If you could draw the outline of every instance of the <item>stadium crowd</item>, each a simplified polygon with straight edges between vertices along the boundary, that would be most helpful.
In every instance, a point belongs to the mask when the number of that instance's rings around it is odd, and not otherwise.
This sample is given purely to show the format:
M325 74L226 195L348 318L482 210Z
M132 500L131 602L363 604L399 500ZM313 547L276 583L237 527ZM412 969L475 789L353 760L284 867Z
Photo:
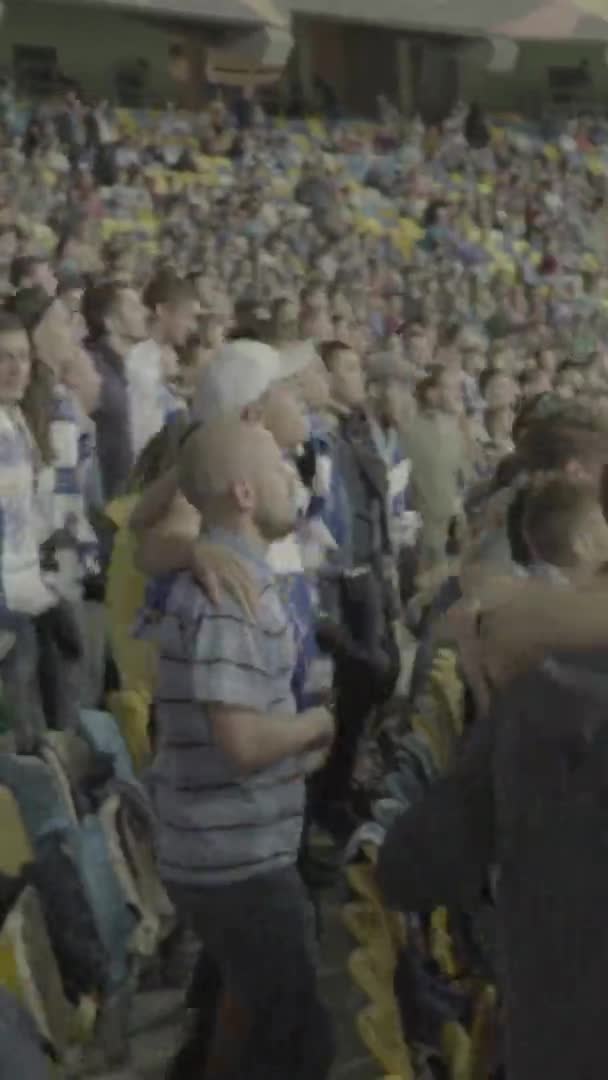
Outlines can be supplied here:
M88 1031L160 951L165 960L188 929L203 945L190 984L191 1030L170 1076L318 1080L331 1074L335 1040L317 985L315 951L323 930L319 895L353 858L369 911L400 911L396 969L385 999L399 1003L400 1075L444 1076L447 1031L471 1031L481 985L499 990L483 1075L518 1080L600 1077L605 1067L606 747L608 609L602 577L608 562L608 200L608 123L595 117L539 126L463 108L431 130L380 100L378 121L269 118L252 98L233 108L219 96L198 114L84 107L76 92L33 110L18 104L7 87L0 101L0 675L2 690L0 773L0 988L0 1076L47 1076L36 1040L63 1061L73 1041L72 1011ZM437 655L452 665L441 686L456 689L454 731L435 735ZM33 924L57 958L56 997L37 986ZM455 961L442 965L432 948L435 911L447 911ZM27 979L15 911L26 925ZM34 1016L13 1017L15 990ZM382 949L373 932L365 940L373 960Z

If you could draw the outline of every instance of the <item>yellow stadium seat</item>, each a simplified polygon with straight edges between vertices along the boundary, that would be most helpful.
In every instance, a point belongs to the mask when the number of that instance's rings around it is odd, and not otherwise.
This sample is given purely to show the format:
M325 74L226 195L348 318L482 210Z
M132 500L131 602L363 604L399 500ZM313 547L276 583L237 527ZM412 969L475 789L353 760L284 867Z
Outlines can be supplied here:
M447 1069L450 1080L471 1080L472 1061L471 1056L471 1041L465 1029L458 1023L452 1022L445 1024L442 1032L441 1045L442 1056Z
M377 911L383 911L384 909L382 898L375 880L374 868L370 865L360 863L347 868L346 874L348 882L351 888L356 895L365 900Z
M150 837L136 837L126 816L121 814L119 796L113 795L106 799L98 812L113 869L120 884L126 901L140 917L130 944L131 953L143 957L151 957L161 941L175 926L174 910L159 877Z
M475 1005L471 1036L471 1080L485 1080L490 1073L494 1056L498 1020L497 1015L497 993L494 986L488 985L482 989Z
M21 894L0 930L0 985L17 997L33 1016L41 1035L52 1045L60 1059L65 1055L74 1031L74 1012L66 999L38 897L33 888L26 888Z
M6 787L0 786L0 833L2 840L0 847L0 871L10 877L17 877L25 866L34 860L34 854L21 814L19 807L11 791Z
M400 1080L414 1080L414 1073L409 1053L401 1034L400 1023L396 1006L383 1008L373 1004L363 1009L357 1016L357 1026L361 1039L370 1053L379 1063L384 1070Z
M343 923L357 942L361 945L366 946L381 937L383 932L383 922L374 906L362 900L348 903L342 909L341 913Z
M142 690L140 691L118 691L109 695L108 702L108 708L117 721L131 757L135 771L140 771L149 762L152 755L149 732L151 697Z
M353 951L348 959L348 968L353 980L362 991L369 997L371 1001L384 1009L394 1004L393 980L395 967L395 960L389 954L385 948L373 945L366 948L360 948Z
M431 917L430 940L430 950L433 957L443 974L450 978L457 976L457 967L448 922L448 911L444 908L436 908Z

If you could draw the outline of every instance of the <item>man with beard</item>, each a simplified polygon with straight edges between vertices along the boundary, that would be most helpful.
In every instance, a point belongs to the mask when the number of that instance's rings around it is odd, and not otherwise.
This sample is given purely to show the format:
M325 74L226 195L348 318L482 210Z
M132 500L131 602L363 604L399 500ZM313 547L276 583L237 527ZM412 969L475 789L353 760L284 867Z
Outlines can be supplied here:
M295 657L293 637L267 558L269 545L289 535L295 524L292 482L272 435L255 423L223 421L192 431L183 445L178 470L180 489L205 520L207 538L237 554L246 564L259 589L260 598L255 620L224 593L214 606L189 572L178 575L170 591L158 632L160 655L157 698L159 747L152 778L159 821L159 859L161 872L179 914L191 923L220 971L222 987L239 1011L239 1036L219 1022L207 1061L208 1075L246 1076L259 1080L286 1075L303 1080L323 1080L331 1067L332 1045L329 1024L317 992L306 894L296 868L304 808L304 778L315 752L329 747L333 736L333 720L324 708L296 714L291 688Z

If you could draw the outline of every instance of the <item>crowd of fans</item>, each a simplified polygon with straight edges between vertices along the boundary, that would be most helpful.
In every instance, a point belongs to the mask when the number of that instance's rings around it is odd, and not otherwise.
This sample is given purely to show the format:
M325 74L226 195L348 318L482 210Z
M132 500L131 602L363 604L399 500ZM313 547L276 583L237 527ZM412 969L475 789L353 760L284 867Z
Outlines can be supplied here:
M498 930L495 951L470 934L503 995L505 1040L497 1044L492 1075L518 1080L602 1075L605 874L604 729L606 613L601 578L608 560L604 467L608 461L607 125L596 118L532 128L518 117L485 120L480 110L457 110L441 129L426 129L381 101L379 121L270 120L253 100L233 112L220 97L197 115L86 108L72 91L64 101L30 111L3 94L0 185L0 671L7 760L43 759L49 732L83 733L83 716L109 707L122 727L152 824L158 871L178 918L204 942L189 994L196 1023L171 1075L232 1077L321 1079L331 1071L334 1038L315 981L315 938L322 932L318 893L365 835L380 846L378 879L389 903L422 919L438 904L472 917L483 900ZM439 641L455 647L466 696L465 727L455 769L443 778L410 726ZM405 1038L438 1044L434 1026L421 1020L425 992L442 1019L464 1008L455 990L410 967L401 994ZM22 788L5 762L0 778L21 804ZM320 831L333 838L329 850L314 843Z

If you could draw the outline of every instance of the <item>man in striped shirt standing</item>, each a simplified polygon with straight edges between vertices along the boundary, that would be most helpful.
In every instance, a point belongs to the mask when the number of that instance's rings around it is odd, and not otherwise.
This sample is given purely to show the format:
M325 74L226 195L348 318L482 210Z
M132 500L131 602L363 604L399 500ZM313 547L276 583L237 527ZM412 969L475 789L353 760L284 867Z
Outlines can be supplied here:
M175 579L159 628L160 656L158 694L159 747L152 775L160 825L159 848L161 871L179 912L192 923L219 968L224 989L243 1011L241 1038L227 1042L219 1025L211 1052L211 1073L232 1080L246 1075L251 1080L324 1080L332 1063L332 1041L329 1023L318 997L306 897L296 866L302 826L305 775L331 743L334 723L325 708L297 714L291 692L295 655L293 634L265 556L269 545L292 532L296 518L291 480L273 437L258 425L226 420L192 432L184 444L179 468L180 488L204 518L210 540L224 545L245 561L260 594L255 621L227 596L213 606L189 572Z

